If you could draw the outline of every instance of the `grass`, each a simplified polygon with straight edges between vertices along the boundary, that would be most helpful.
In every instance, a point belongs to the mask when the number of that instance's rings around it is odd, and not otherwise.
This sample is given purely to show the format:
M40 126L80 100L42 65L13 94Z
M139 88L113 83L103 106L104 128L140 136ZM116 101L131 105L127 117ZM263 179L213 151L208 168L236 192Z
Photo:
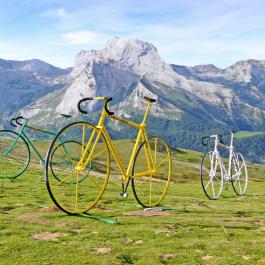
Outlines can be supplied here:
M233 192L231 185L228 190L224 190L221 198L217 201L208 201L202 191L199 180L199 166L201 153L180 149L173 152L173 180L163 205L167 210L161 211L145 211L137 205L130 187L128 199L120 198L121 186L120 179L110 179L108 187L97 207L88 212L94 216L112 220L117 220L118 224L110 224L87 217L77 217L69 216L57 210L50 198L46 190L43 170L38 166L37 159L33 157L33 163L25 173L13 181L3 180L0 196L0 264L108 264L265 264L264 250L265 236L265 220L264 201L265 167L260 165L249 165L250 182L247 196L237 197ZM125 146L124 141L115 142L121 153L126 152L121 148ZM130 140L126 145L126 149L133 144ZM42 143L42 149L46 145Z
M252 137L265 135L265 133L263 132L258 132L244 131L240 131L236 133L236 137L240 139L243 138L247 138Z

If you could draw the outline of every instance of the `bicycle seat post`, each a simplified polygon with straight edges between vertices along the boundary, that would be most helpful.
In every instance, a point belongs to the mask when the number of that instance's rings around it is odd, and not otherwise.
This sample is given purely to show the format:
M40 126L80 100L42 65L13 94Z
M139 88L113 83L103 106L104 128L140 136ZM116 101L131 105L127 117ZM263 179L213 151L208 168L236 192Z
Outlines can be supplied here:
M218 146L219 142L218 135L211 135L210 138L214 138L214 152L215 154L218 150Z
M156 99L152 99L147 97L144 97L144 99L147 103L147 107L145 113L142 123L142 126L145 126L149 111L152 103L156 102Z
M231 134L230 147L228 148L233 149L234 133L233 131L230 131Z

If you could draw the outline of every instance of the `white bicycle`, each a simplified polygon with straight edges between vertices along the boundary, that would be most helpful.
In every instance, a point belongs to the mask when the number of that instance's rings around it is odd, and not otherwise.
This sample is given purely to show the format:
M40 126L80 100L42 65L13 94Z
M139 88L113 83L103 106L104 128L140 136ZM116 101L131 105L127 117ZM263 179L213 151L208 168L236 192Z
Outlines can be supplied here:
M225 182L228 188L228 183L231 182L233 189L238 196L242 196L246 193L248 181L248 174L246 162L242 155L242 154L235 152L233 144L234 138L234 131L230 131L231 135L231 140L229 146L224 144L221 135L215 135L207 136L202 138L202 144L206 147L205 139L214 139L214 150L203 154L201 163L200 176L202 187L206 195L209 199L216 200L220 195L222 191L224 183ZM229 149L228 170L225 165L222 158L219 153L218 148L220 146Z

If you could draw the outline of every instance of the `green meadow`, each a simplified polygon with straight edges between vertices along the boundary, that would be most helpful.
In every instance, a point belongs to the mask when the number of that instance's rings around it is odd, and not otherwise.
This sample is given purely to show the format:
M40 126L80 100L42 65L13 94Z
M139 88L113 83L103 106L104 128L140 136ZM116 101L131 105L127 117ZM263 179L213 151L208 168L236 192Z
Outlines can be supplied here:
M234 194L231 184L223 191L222 195L218 201L211 201L207 199L202 190L199 177L201 153L179 149L172 150L173 162L173 178L167 195L162 205L155 209L145 210L139 206L134 198L130 186L128 198L120 198L121 186L121 181L119 173L113 164L110 179L106 191L96 207L85 216L69 216L57 209L50 198L46 189L43 170L40 166L37 158L33 156L31 165L24 174L13 181L0 179L0 264L38 264L53 265L70 264L179 264L265 264L265 166L249 164L249 185L246 197L238 197ZM123 157L127 156L128 147L134 144L130 141L115 141ZM38 145L45 153L47 145L42 143Z
M236 133L236 137L239 138L245 138L259 136L265 135L265 133L263 132L256 132L244 131L240 131Z

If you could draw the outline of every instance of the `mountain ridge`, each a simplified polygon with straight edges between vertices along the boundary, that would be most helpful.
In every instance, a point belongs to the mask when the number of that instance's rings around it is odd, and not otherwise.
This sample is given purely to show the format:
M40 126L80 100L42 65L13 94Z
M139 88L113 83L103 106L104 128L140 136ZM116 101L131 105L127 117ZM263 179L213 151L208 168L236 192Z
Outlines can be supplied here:
M44 94L36 97L29 103L17 109L17 114L21 114L34 121L52 126L53 123L60 124L60 113L71 114L75 117L79 117L76 106L77 102L84 97L109 96L113 97L111 108L119 115L133 119L139 117L145 108L144 95L159 99L157 103L152 109L151 116L159 120L162 126L159 130L164 132L166 136L174 142L174 132L169 133L164 130L172 130L177 122L182 129L189 127L189 123L197 124L198 132L193 131L194 138L198 139L201 134L227 127L233 127L240 130L261 131L265 129L265 61L252 59L240 61L224 69L219 68L211 64L191 67L171 64L166 63L160 56L155 46L150 43L135 39L122 39L115 37L107 42L106 47L100 50L81 51L76 55L73 68L69 69L62 75L54 77L44 77L53 85L58 81L59 87L46 90ZM92 101L87 104L87 109L96 114L101 107L98 102ZM23 73L28 73L32 68L27 66ZM156 121L151 117L153 124ZM1 60L0 62L0 75L1 73Z
M53 106L57 116L62 112L76 114L76 102L85 96L111 96L115 99L114 110L123 111L125 115L130 116L130 108L133 106L139 110L143 109L143 103L137 103L135 97L130 107L130 101L133 97L127 94L134 84L138 82L137 91L130 92L142 96L146 93L158 97L163 97L165 103L161 104L158 99L158 115L165 117L173 120L175 114L178 119L181 112L188 111L185 104L195 112L203 113L210 119L214 119L221 124L247 129L260 129L264 124L265 109L264 102L265 96L263 85L265 81L265 61L252 60L240 61L225 69L220 69L213 65L201 65L193 67L179 66L168 64L161 59L155 46L149 43L134 39L125 40L116 37L107 42L106 47L101 50L82 51L77 54L74 66L70 74L70 80L62 92L60 105ZM97 103L91 101L88 105L89 110L97 110ZM141 80L145 80L150 86L142 85ZM36 102L39 108L42 104L41 99ZM40 112L48 108L44 104ZM120 104L124 100L128 104ZM29 107L26 112L30 115ZM172 102L173 97L176 101Z

